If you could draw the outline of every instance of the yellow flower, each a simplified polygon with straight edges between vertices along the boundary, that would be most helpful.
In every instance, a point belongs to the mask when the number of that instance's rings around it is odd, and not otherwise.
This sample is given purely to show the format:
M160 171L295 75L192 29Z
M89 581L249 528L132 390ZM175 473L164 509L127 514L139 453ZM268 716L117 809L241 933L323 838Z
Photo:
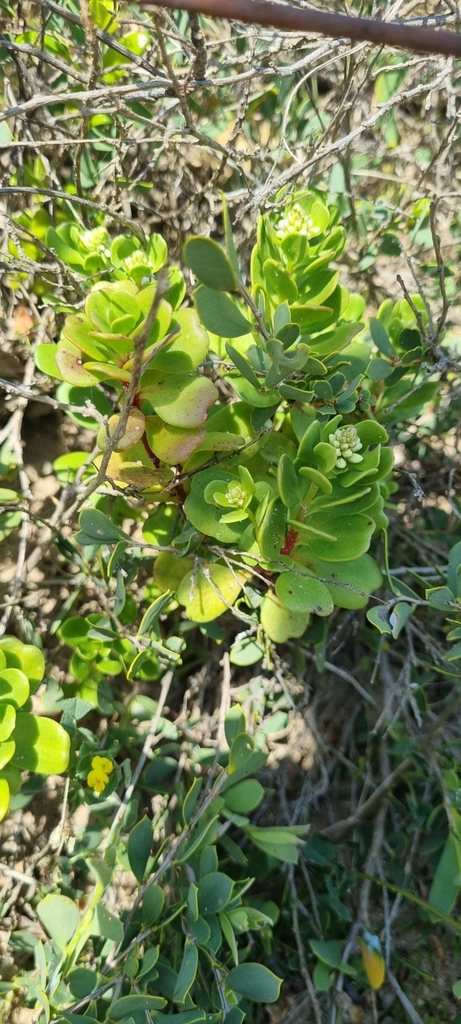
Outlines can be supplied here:
M92 759L92 769L89 773L87 779L87 785L97 793L103 792L109 780L109 776L114 769L112 761L106 757L96 756Z

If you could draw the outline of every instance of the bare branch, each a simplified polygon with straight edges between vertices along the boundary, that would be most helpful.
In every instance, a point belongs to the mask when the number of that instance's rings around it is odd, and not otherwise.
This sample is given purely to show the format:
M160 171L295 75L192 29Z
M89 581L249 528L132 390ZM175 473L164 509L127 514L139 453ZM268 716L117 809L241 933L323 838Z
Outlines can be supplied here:
M333 37L370 42L380 47L385 45L414 51L461 57L461 36L454 33L395 22L389 23L376 19L366 19L296 8L263 0L139 0L143 7L152 5L174 10L178 9L246 23L263 25L281 30L306 33L313 32Z

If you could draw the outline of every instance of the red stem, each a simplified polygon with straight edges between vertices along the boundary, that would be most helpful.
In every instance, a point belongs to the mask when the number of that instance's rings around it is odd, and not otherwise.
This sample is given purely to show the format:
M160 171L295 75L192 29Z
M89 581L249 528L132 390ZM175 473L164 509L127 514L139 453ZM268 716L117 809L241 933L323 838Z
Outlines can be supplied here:
M280 550L280 555L290 555L294 548L297 542L299 536L299 532L292 527L289 530L286 538L284 544Z

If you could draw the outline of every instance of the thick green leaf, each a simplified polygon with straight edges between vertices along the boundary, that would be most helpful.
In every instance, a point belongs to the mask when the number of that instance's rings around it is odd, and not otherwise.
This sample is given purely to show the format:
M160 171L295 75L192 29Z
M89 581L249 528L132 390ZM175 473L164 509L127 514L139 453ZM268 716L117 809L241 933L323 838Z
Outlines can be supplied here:
M84 967L77 967L72 970L68 977L70 990L75 999L79 1000L92 993L98 985L98 976L96 972Z
M253 325L244 316L237 305L227 294L215 291L201 284L194 292L194 301L201 321L206 329L223 338L233 338L245 336L251 331Z
M267 389L260 386L254 387L250 381L244 377L231 372L225 376L226 382L230 385L241 400L246 403L256 408L272 408L280 403L280 396L276 389Z
M81 349L63 336L59 342L57 348L55 355L55 361L59 376L59 378L70 384L83 387L90 386L98 383L99 378L88 370L83 366Z
M0 707L5 702L17 709L21 708L26 702L29 696L30 691L28 679L24 672L16 668L5 668L0 671Z
M7 764L9 768L10 767L9 763L11 760L15 752L15 744L14 739L10 738L0 743L0 769L4 769Z
M188 618L195 622L209 622L216 618L234 604L242 588L243 580L227 566L218 564L210 564L206 569L199 568L196 573L189 573L181 582L176 595L179 603L185 605Z
M12 735L16 748L14 755L14 764L22 770L27 770L45 774L57 774L65 771L68 767L70 748L70 737L60 724L50 719L25 712L21 712L17 715L15 728Z
M11 734L14 728L16 720L16 714L15 707L10 703L3 704L0 704L0 742L4 742Z
M168 590L152 602L144 614L138 629L138 636L142 636L149 633L156 624L159 616L167 608L171 601L170 591ZM181 565L181 561L171 556L173 561ZM182 561L187 565L189 558ZM168 552L162 553L168 556Z
M382 634L392 634L392 628L389 622L389 609L384 605L379 605L372 608L367 611L367 617L368 621L377 627Z
M325 584L314 578L293 570L281 574L276 581L275 590L278 597L285 607L294 612L311 612L321 616L327 616L332 613L334 606L331 594Z
M267 761L267 756L261 749L256 749L254 741L248 734L240 733L235 738L232 743L229 758L229 762L227 770L228 778L222 787L221 793L235 786L236 782L259 769Z
M309 566L312 571L327 587L333 599L335 605L342 608L354 609L366 607L369 595L380 587L382 583L382 574L377 564L367 553L356 560L342 564L327 562L309 557Z
M190 268L201 283L211 289L231 292L237 290L237 282L232 265L223 250L218 243L207 237L194 236L187 241L184 247L184 257L186 265Z
M123 937L123 925L121 920L113 914L109 912L103 904L99 903L95 908L91 925L91 934L97 936L101 936L114 942L119 943Z
M281 265L276 260L268 259L263 266L263 272L267 286L282 302L286 300L291 303L296 301L298 297L298 289L295 281Z
M250 636L243 636L235 639L230 651L230 660L232 664L243 666L252 665L261 660L265 654L263 645Z
M206 430L204 425L190 429L178 426L174 426L166 422L158 416L147 416L146 421L146 437L151 451L163 462L170 466L183 464L189 457L202 443L206 438Z
M79 519L79 523L81 534L88 538L90 541L78 541L79 534L76 535L76 540L81 543L104 544L115 543L122 538L129 539L128 535L111 521L104 513L95 508L82 510Z
M80 920L80 912L75 902L65 895L50 894L40 901L36 908L37 915L52 939L61 949L65 949L77 930Z
M333 976L329 968L325 964L318 960L315 967L312 975L315 988L319 991L327 991L330 987Z
M266 595L261 606L260 617L261 624L268 637L276 643L285 643L288 639L302 636L310 622L310 614L306 612L294 612L287 609L273 592L269 591Z
M236 367L247 381L257 390L261 387L260 383L249 363L234 346L233 347L228 341L226 344L226 351Z
M197 882L198 890L198 904L200 914L205 915L216 913L224 908L232 899L233 881L229 876L218 871L215 871L205 875Z
M397 355L397 353L390 341L387 331L381 321L373 317L371 317L369 322L371 335L374 342L379 351L386 357L389 359L394 359Z
M37 368L43 373L59 380L63 379L56 362L57 346L53 344L48 344L44 343L36 346L34 353L34 357Z
M362 514L337 516L332 510L324 513L318 513L310 517L307 524L308 529L318 531L319 535L309 534L309 546L315 556L326 561L335 562L350 561L356 559L368 550L375 527L374 519ZM323 535L327 534L336 537L336 541L327 540Z
M250 1000L266 1003L275 1002L279 997L282 980L261 964L247 962L231 969L226 978L227 987Z
M237 523L221 523L222 509L205 502L204 493L209 483L215 480L222 480L229 484L239 484L239 477L218 468L211 467L195 475L192 480L191 492L185 501L184 508L187 517L194 527L202 533L214 537L224 543L238 543L242 532L242 526ZM214 415L211 422L215 421Z
M0 657L5 657L5 667L10 668L19 668L27 677L29 682L30 692L34 693L43 679L45 668L45 661L43 653L41 649L31 644L26 644L14 637L9 636L5 636L0 639Z
M200 426L206 421L209 407L218 399L219 394L214 384L207 378L199 375L192 377L187 374L175 374L143 389L141 393L142 402L148 401L161 419L170 425L189 429Z
M0 820L1 822L7 813L9 805L10 797L10 787L8 782L6 778L0 777Z
M209 336L200 323L196 310L191 308L176 310L170 328L172 332L178 326L179 332L168 345L159 352L152 360L149 365L150 369L166 374L185 373L190 372L198 368L206 357L209 346Z

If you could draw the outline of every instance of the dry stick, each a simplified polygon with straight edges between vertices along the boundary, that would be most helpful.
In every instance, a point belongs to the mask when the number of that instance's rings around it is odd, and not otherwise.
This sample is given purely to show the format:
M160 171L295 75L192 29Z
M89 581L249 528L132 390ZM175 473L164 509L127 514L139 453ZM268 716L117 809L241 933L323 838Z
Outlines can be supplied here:
M102 99L133 94L135 99L138 93L144 94L154 89L165 90L167 83L164 78L154 78L147 81L123 85L117 84L73 92L69 90L62 92L35 95L30 99L0 112L0 121L13 117L22 116L31 111L51 105L69 102L73 104L85 104L92 100L98 101Z
M23 455L22 426L24 414L28 403L28 398L21 397L18 401L18 405L11 417L5 429L5 436L9 436L11 444L17 463L17 468L21 490L24 500L30 501L34 499L30 489L30 482L24 466ZM17 564L15 574L8 597L8 601L0 622L0 636L5 633L17 597L20 591L26 559L27 548L31 527L29 514L23 513L19 534L19 543L17 555ZM33 356L29 356L25 367L23 384L26 388L33 379L35 367Z
M124 796L117 810L106 838L101 848L102 855L108 849L116 834L129 802L131 799L152 747L156 741L156 734L165 703L173 680L173 670L168 670L162 678L161 689L156 710L147 734L139 760L134 771L130 782L126 789Z
M263 0L140 0L142 6L152 5L174 10L180 9L192 13L200 13L220 18L267 26L281 30L305 33L314 32L332 37L371 42L379 47L390 46L412 51L461 57L461 36L444 30L434 30L408 24L353 17L297 8Z
M112 210L104 204L94 202L90 200L59 190L44 188L36 186L29 186L15 185L15 186L0 187L0 195L10 195L21 194L37 196L46 196L53 198L66 200L70 204L82 205L103 213L118 221L135 235L142 241L144 241L144 234L140 228L133 224L133 222L121 214ZM3 118L0 113L0 120ZM69 144L73 144L72 139Z
M396 769L382 782L365 802L350 816L320 831L321 835L333 842L343 841L358 823L371 817L378 808L382 800L397 782L413 764L413 758L415 754L422 754L435 734L454 712L456 708L461 702L461 692L456 697L444 710L430 728L428 732L415 746L413 755L406 757Z
M304 981L311 1005L316 1024L322 1024L322 1016L315 988L309 971L307 965L305 954L305 947L300 932L298 912L298 898L294 876L294 864L287 864L286 869L292 900L292 923L300 965L300 972Z
M0 36L0 44L1 48L14 53L23 53L36 58L70 77L75 79L83 84L88 84L85 75L74 69L69 63L65 63L32 45L24 44L19 44ZM29 145L34 145L35 139L33 143L29 142ZM17 145L16 139L13 145ZM11 141L7 144L11 145Z
M400 986L391 969L388 966L387 971L387 978L395 992L398 999L411 1020L412 1024L424 1024L424 1022L417 1011L413 1006L403 990Z

